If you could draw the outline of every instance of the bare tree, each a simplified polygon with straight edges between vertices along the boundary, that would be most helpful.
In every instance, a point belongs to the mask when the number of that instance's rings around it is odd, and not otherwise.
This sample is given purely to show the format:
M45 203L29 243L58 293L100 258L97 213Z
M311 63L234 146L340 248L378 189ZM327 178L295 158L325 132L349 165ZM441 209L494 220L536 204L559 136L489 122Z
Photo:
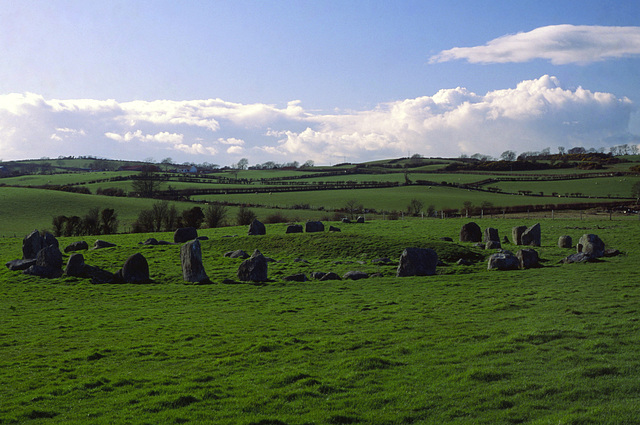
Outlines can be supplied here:
M362 204L361 204L355 199L351 199L346 202L345 207L346 211L350 214L350 219L354 219L356 214L362 210L363 208Z
M417 215L422 211L424 204L420 201L419 200L414 198L415 199L411 199L410 203L408 205L407 210L408 214L413 215Z
M164 182L157 176L156 167L152 166L145 166L139 174L135 176L132 185L133 191L138 193L142 197L152 197L160 188Z
M238 162L235 167L236 168L240 170L246 170L248 167L248 159L246 158L241 158Z
M500 157L502 161L515 161L517 156L515 151L509 150L507 150L502 153Z

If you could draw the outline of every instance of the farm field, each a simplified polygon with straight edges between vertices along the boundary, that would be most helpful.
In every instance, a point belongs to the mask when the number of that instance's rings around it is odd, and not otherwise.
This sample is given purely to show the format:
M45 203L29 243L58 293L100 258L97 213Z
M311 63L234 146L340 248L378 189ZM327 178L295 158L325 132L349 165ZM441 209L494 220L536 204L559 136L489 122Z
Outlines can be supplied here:
M508 181L492 183L491 186L500 188L505 192L516 193L521 190L526 190L536 193L543 192L546 196L555 192L561 195L577 193L581 193L585 196L600 197L605 198L611 196L615 197L632 198L632 188L635 183L640 182L640 177L628 176L623 177L603 178L593 178L574 180L550 181Z
M250 253L256 248L279 262L269 264L270 281L263 285L241 284L192 285L182 283L178 246L141 246L137 243L151 236L170 241L172 233L101 236L118 247L84 252L86 262L115 272L129 255L139 251L148 259L154 285L93 285L81 278L42 279L0 269L0 398L0 423L102 424L121 423L316 424L514 424L638 423L640 372L637 367L640 296L637 237L640 222L635 218L612 220L542 220L542 268L504 272L486 271L485 252L468 243L442 242L441 236L456 238L465 219L376 221L360 224L324 223L342 227L342 233L284 234L285 224L267 225L267 236L246 237L246 226L201 230L204 265L213 282L234 277L240 261L222 257L223 252L240 248ZM560 265L557 261L573 251L556 247L558 235L571 235L575 242L583 233L595 233L624 254L595 263ZM406 246L432 247L444 262L433 277L395 278L395 266L376 265L371 260L386 256L396 261ZM319 271L343 273L352 269L381 275L358 281L284 282L283 277L293 273ZM534 224L533 220L475 219L481 228L494 227L509 238L512 226ZM0 260L5 262L20 256L21 237L0 239ZM454 265L459 256L478 261L470 266ZM60 238L61 247L80 238Z
M0 187L0 238L23 235L35 229L51 229L53 217L60 215L77 215L82 217L90 208L113 208L118 215L120 232L128 232L142 209L150 209L157 200L146 198L112 197L80 194L50 190L7 187ZM327 214L323 212L302 210L289 211L266 208L251 208L263 220L270 215L276 213L283 213L292 220L318 219ZM206 206L189 202L172 202L179 212L198 206ZM228 220L234 225L238 207L228 207Z
M214 202L224 200L235 203L253 203L268 206L290 207L297 204L308 204L313 208L322 206L327 209L343 208L349 200L356 200L366 208L381 211L406 211L408 205L412 199L419 199L425 206L433 205L437 210L462 208L465 201L470 201L474 206L479 206L484 202L491 202L494 206L503 207L519 205L540 205L561 203L572 203L585 202L584 198L564 198L560 199L548 197L512 195L438 186L401 186L403 187L368 189L346 190L323 190L300 192L213 195L195 195L191 199L201 201Z

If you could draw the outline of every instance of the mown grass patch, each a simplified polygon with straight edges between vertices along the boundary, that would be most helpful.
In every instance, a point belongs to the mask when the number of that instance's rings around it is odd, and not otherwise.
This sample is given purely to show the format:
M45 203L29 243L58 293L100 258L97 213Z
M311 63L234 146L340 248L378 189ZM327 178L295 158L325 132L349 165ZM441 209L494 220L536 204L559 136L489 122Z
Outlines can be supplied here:
M637 423L637 395L640 391L637 363L640 289L636 264L638 222L542 221L544 268L509 272L489 272L483 260L463 274L449 272L459 267L447 263L435 277L394 278L393 267L373 265L372 256L386 253L396 262L400 252L389 241L427 246L442 236L455 236L464 220L410 220L342 227L344 235L283 235L284 226L268 225L266 237L244 237L245 228L204 230L210 241L204 241L205 267L214 278L233 276L239 262L221 257L224 250L238 246L248 251L257 248L283 263L270 264L270 271L286 273L332 267L377 269L389 267L382 277L351 281L285 283L277 276L265 285L183 285L176 246L143 247L137 244L149 235L110 236L119 247L84 253L88 263L114 270L133 252L143 252L150 262L153 285L92 285L81 279L43 280L2 269L0 273L0 419L3 423L179 423L262 424L347 423L388 424L421 423L492 424L531 423ZM558 235L567 233L576 238L587 232L599 234L607 244L626 253L599 263L562 265L556 262L570 251L555 247ZM0 259L5 262L19 256L21 238L0 240ZM520 221L486 219L477 223L498 228L502 236ZM484 257L469 244L451 244ZM291 261L302 253L310 264ZM168 239L171 234L157 234L157 239ZM335 265L336 259L355 263ZM230 232L242 236L224 238Z

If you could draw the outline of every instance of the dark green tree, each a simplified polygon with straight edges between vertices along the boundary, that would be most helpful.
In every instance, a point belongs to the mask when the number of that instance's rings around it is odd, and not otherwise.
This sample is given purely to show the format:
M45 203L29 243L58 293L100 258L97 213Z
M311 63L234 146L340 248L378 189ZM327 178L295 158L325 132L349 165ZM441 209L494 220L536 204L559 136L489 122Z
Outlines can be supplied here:
M158 168L152 165L147 165L135 176L132 184L133 191L142 197L153 197L154 195L160 188L164 182L159 177L156 171Z
M201 226L204 220L205 216L201 208L196 206L190 209L183 211L182 216L182 222L185 227L193 227L197 229Z
M253 211L248 208L241 206L237 214L237 224L240 225L248 225L252 223L255 218L256 220L256 215Z
M227 208L223 205L210 203L207 207L204 212L205 216L205 221L208 228L214 228L222 226L226 217L227 213Z

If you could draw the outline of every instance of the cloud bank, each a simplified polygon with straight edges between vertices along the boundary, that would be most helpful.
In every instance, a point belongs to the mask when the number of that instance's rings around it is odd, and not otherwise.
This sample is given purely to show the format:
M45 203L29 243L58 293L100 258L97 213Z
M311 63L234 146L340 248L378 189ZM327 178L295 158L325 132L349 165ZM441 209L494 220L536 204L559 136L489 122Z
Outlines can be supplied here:
M545 59L556 65L560 65L573 63L584 64L606 60L640 55L640 27L585 26L563 25L555 25L542 27L526 32L503 36L490 41L483 46L467 47L455 47L449 50L445 50L430 58L431 63L457 60L462 59L472 63L493 63L526 62L536 59Z
M476 94L462 87L440 90L436 94L381 104L372 110L326 114L306 112L298 100L290 102L284 107L264 104L240 104L217 99L178 101L167 100L122 102L85 99L65 100L48 100L35 93L0 95L0 158L4 160L75 155L91 155L110 158L135 159L172 157L175 161L208 162L223 165L234 163L241 157L247 157L251 163L300 161L313 160L319 164L397 157L417 153L427 156L454 156L479 153L495 156L506 150L529 151L560 146L606 147L623 143L638 143L639 138L629 133L629 118L635 107L629 99L580 88L573 90L564 89L555 77L545 75L537 79L523 81L515 87Z

